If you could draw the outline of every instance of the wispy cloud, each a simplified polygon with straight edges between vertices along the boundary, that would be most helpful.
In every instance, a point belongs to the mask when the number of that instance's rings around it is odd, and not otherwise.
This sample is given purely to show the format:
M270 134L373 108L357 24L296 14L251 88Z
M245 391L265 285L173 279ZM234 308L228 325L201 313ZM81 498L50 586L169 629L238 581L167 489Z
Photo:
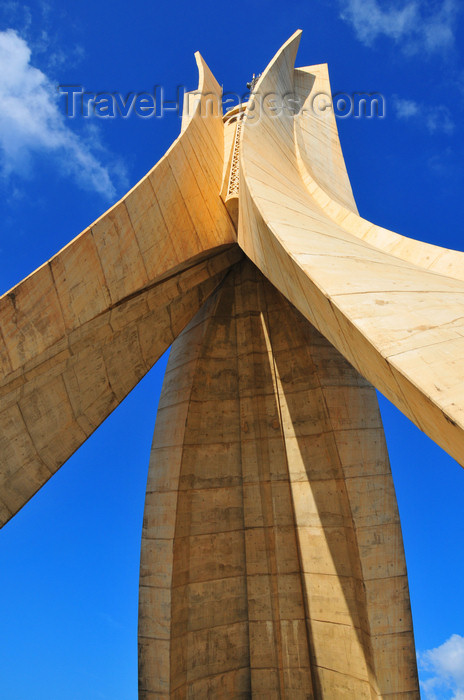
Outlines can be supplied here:
M425 105L412 100L399 97L395 95L393 98L393 106L395 115L400 119L404 120L415 121L418 125L427 129L431 133L440 133L451 134L455 128L455 124L452 118L450 110L444 105L435 106Z
M57 69L71 63L75 66L85 55L83 47L73 41L70 35L65 6L52 8L46 0L38 0L30 6L17 0L2 0L0 7L0 23L7 27L14 27L20 36L25 39L34 56L40 57L41 67L47 71ZM61 27L66 27L66 36L62 32Z
M418 654L419 669L422 677L423 672L431 677L420 682L423 693L423 700L441 700L445 694L452 700L464 700L464 637L454 633L448 640L438 647Z
M97 135L93 132L91 140L83 138L70 129L60 108L56 87L45 74L31 64L31 49L27 43L15 30L0 31L0 172L5 181L13 175L27 176L32 172L35 157L52 157L64 174L71 176L81 188L98 192L109 201L116 196L117 187L107 167L103 166L95 153L102 148Z
M454 28L459 6L457 0L447 0L437 3L432 0L411 0L407 2L385 2L381 3L377 0L339 0L341 11L340 17L352 26L359 40L370 47L381 35L387 37L399 44L404 53L421 53L434 54L452 49L455 43Z

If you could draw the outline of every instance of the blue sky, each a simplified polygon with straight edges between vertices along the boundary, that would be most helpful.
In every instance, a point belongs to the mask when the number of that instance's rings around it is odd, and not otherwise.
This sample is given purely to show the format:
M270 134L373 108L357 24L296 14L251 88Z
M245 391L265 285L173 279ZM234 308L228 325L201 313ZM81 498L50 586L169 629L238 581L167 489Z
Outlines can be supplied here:
M64 99L56 90L57 84L79 84L88 92L152 92L154 84L164 86L167 99L174 99L177 84L197 87L194 50L200 50L225 90L242 93L252 73L261 71L280 45L298 28L304 29L297 65L328 62L334 92L378 91L385 97L385 119L340 119L337 126L360 214L376 223L415 238L463 250L464 118L464 14L458 0L385 2L374 0L324 0L216 3L118 1L22 2L4 0L0 8L0 276L2 293L39 266L111 205L157 161L179 132L180 118L173 112L161 118L66 118ZM7 700L136 700L136 650L138 565L145 482L150 444L165 363L165 356L107 421L0 533L0 698ZM462 604L464 471L380 396L403 527L423 696L425 700L464 699L464 609Z

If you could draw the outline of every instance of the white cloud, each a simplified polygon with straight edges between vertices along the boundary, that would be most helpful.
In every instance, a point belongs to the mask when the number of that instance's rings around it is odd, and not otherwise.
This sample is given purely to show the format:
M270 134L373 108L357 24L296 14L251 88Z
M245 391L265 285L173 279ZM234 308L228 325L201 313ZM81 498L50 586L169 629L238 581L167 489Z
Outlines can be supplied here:
M412 100L396 97L394 103L396 115L400 118L408 119L415 116L420 113L420 108L418 103Z
M381 2L378 0L339 0L342 18L352 26L359 40L370 47L381 35L387 37L398 43L405 53L415 53L420 52L430 54L446 51L453 47L455 39L454 34L455 21L459 8L457 0L444 0L438 3L433 0L410 0L406 2Z
M454 633L448 640L438 647L418 654L419 670L432 676L420 682L423 693L423 700L439 700L444 697L444 693L451 700L464 700L464 637Z
M12 29L0 33L0 172L4 179L9 179L14 174L24 176L30 174L35 158L47 156L54 158L63 173L72 177L81 188L98 192L108 200L114 199L117 190L108 169L102 165L94 153L100 146L94 134L92 143L79 136L69 128L62 112L56 87L42 71L31 65L31 51L27 43Z
M85 56L83 47L73 42L72 33L66 19L64 8L54 8L52 14L52 8L46 0L37 0L30 6L16 0L3 0L0 4L0 25L14 27L19 35L26 40L34 56L40 56L41 65L48 71L63 67L70 63L75 65ZM61 26L67 28L65 37L60 30ZM67 47L64 51L63 46Z
M431 133L440 133L451 134L455 128L455 124L451 116L450 110L444 105L435 106L425 105L412 100L394 96L393 101L394 112L399 119L410 120L414 120L420 125L424 127Z

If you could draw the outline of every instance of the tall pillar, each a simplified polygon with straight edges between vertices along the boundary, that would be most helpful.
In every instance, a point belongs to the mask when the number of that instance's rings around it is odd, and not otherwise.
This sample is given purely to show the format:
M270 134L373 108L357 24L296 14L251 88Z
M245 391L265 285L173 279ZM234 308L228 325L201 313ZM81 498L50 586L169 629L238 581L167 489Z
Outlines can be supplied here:
M150 462L143 531L140 589L140 699L165 698L343 698L419 698L407 579L399 517L375 390L248 261L237 264L172 347L157 419Z

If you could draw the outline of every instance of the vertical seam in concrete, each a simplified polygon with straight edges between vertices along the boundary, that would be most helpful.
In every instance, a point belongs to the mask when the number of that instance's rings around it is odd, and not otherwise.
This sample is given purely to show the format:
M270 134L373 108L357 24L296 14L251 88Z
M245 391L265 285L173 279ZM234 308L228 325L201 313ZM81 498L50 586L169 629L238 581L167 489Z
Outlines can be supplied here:
M305 621L305 627L308 650L308 656L312 689L314 698L317 686L315 674L311 658L314 651L310 621L310 613L308 601L305 592L305 586L301 547L296 516L291 477L289 468L285 432L283 426L282 412L279 392L280 382L274 354L272 347L272 333L269 315L267 294L264 292L264 311L266 318L272 355L272 366L271 370L274 375L276 386L276 400L278 409L281 428L288 479L289 490L290 492L295 535L298 558L299 570L299 577L306 620Z
M235 351L237 379L236 385L237 389L237 401L239 417L239 434L240 456L241 478L243 533L244 574L243 572L246 599L248 632L248 661L249 683L249 691L251 697L252 691L251 643L250 624L249 597L248 586L247 550L245 519L244 475L243 470L242 430L240 391L239 356L239 346L238 337L239 329L237 304L239 291L238 279L243 268L243 263L234 267L234 304L235 344L236 353Z

